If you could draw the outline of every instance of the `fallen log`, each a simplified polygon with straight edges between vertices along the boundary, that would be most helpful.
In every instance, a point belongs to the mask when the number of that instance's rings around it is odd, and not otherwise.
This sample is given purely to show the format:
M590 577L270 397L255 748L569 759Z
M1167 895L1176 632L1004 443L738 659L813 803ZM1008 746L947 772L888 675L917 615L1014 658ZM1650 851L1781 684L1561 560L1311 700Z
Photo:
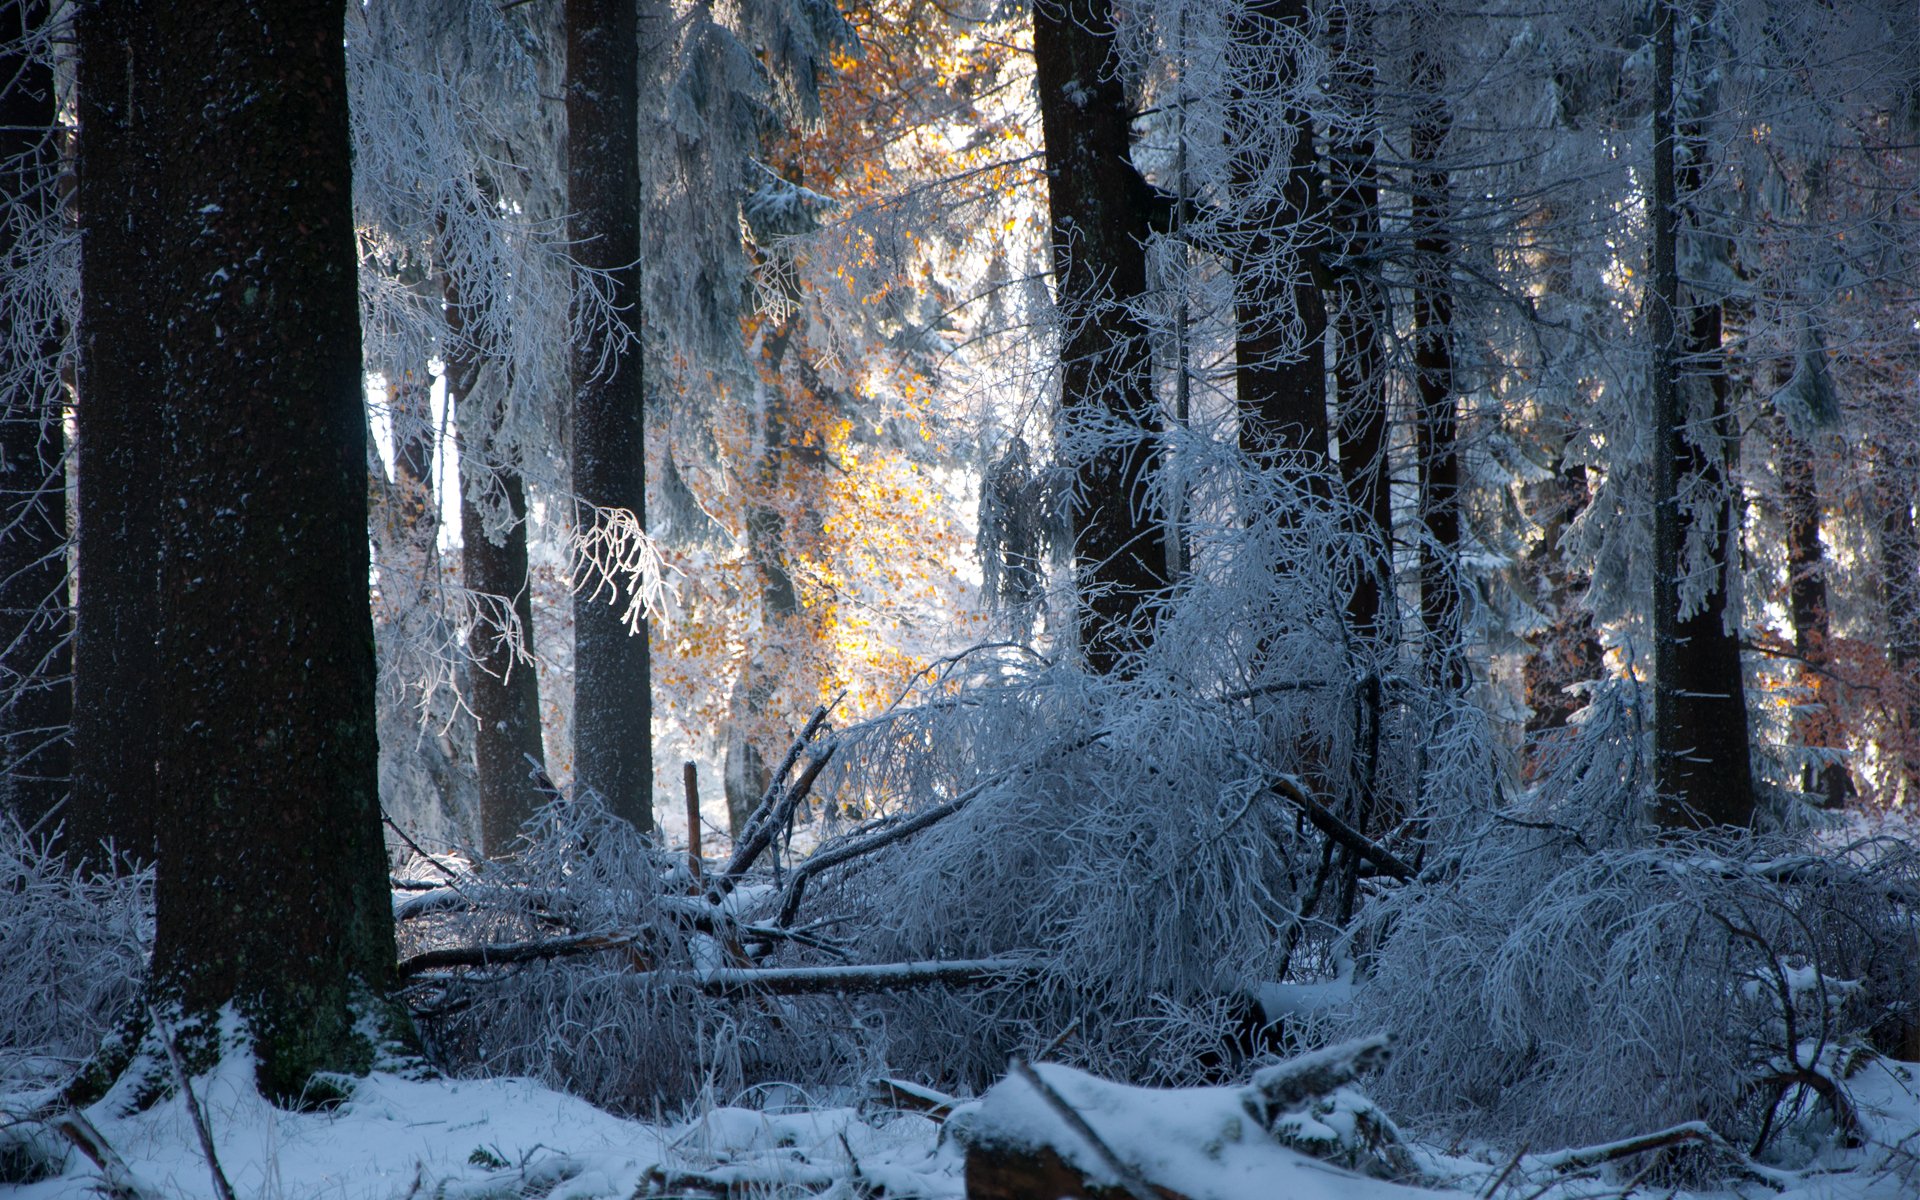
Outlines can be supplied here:
M1251 1180L1263 1195L1329 1194L1328 1172L1337 1175L1340 1194L1359 1200L1383 1200L1433 1195L1386 1180L1373 1167L1379 1152L1365 1129L1326 1153L1308 1153L1314 1141L1289 1124L1289 1116L1309 1125L1314 1115L1334 1113L1334 1124L1372 1105L1346 1084L1385 1053L1382 1040L1370 1039L1276 1068L1258 1086L1169 1089L1150 1089L1115 1083L1061 1066L1019 1064L977 1102L957 1110L946 1125L965 1153L965 1181L969 1200L1006 1200L1063 1197L1078 1200L1219 1200L1246 1195ZM1351 1162L1376 1178L1338 1169Z

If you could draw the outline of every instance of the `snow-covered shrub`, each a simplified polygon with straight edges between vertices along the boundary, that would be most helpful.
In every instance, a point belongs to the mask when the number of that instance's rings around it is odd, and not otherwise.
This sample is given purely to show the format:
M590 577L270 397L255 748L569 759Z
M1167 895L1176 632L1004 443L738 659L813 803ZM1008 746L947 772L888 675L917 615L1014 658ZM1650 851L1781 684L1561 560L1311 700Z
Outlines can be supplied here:
M968 679L944 678L925 704L842 736L841 777L903 800L894 822L954 805L945 819L847 867L811 894L807 914L842 916L863 961L1018 958L1032 971L1017 987L884 1001L890 1063L950 1085L979 1086L1001 1072L1008 1054L1051 1046L1054 1057L1119 1077L1167 1084L1238 1069L1258 987L1325 961L1360 873L1351 850L1334 846L1274 784L1283 778L1369 837L1400 845L1443 813L1489 803L1491 751L1459 709L1437 701L1393 649L1354 637L1344 617L1346 597L1371 558L1343 508L1300 474L1280 470L1194 508L1220 525L1196 538L1191 579L1160 607L1155 643L1123 672L1105 678L1024 655L982 656Z
M1419 885L1385 896L1370 909L1367 934L1377 948L1348 1020L1354 1031L1389 1031L1399 1050L1372 1090L1397 1117L1460 1134L1542 1146L1597 1142L1699 1119L1741 1146L1768 1141L1784 1119L1823 1108L1831 1120L1855 1052L1887 1013L1920 992L1913 920L1920 861L1910 846L1871 842L1834 854L1784 834L1655 839L1636 820L1635 758L1614 743L1632 733L1630 726L1589 731L1584 748L1515 811L1489 814ZM1602 708L1589 718L1604 723L1622 714Z
M0 818L0 1079L56 1081L80 1066L113 1030L143 984L152 937L152 870L117 875L92 875L72 868L41 839L27 835L12 818Z
M438 947L503 946L606 934L608 948L538 960L420 973L406 989L432 1056L454 1074L531 1076L617 1112L653 1114L702 1098L725 1100L750 1083L776 1079L831 1080L848 1077L848 1063L870 1065L860 1046L868 1037L834 998L720 998L703 992L699 980L715 967L738 965L753 936L733 919L737 904L709 905L679 862L654 850L645 838L591 797L550 804L529 823L517 854L500 860L446 864L446 885L399 899L402 959ZM425 881L437 877L433 865L414 863L407 872Z

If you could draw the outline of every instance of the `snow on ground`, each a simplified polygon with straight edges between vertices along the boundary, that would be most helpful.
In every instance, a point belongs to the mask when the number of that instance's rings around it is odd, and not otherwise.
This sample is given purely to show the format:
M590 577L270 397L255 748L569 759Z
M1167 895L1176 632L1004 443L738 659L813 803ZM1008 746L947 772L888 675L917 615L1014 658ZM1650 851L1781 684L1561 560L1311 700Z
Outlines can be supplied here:
M622 1119L524 1079L419 1081L379 1072L356 1084L350 1101L330 1113L296 1113L270 1106L253 1088L251 1062L234 1054L193 1086L211 1127L219 1161L239 1200L512 1200L523 1197L571 1200L656 1194L715 1194L730 1183L741 1193L956 1200L963 1195L961 1133L1009 1120L1068 1147L1076 1136L1019 1078L1002 1081L986 1101L960 1106L947 1130L923 1116L839 1107L771 1111L716 1105L690 1119L657 1123ZM1621 1196L1636 1163L1579 1178L1558 1175L1541 1155L1521 1159L1452 1157L1414 1146L1422 1171L1436 1187L1418 1188L1366 1178L1268 1143L1230 1088L1154 1091L1115 1084L1057 1067L1041 1067L1042 1074L1120 1156L1198 1200L1406 1200L1442 1196L1455 1200L1495 1193L1513 1200L1591 1200ZM1795 1200L1914 1200L1920 1190L1920 1069L1876 1059L1849 1082L1869 1140L1862 1149L1821 1151L1803 1170L1714 1195ZM134 1115L116 1113L121 1097L111 1095L85 1114L149 1197L211 1200L215 1191L184 1100L176 1096ZM100 1194L101 1171L42 1127L32 1136L64 1162L57 1176L10 1189L21 1200L78 1200ZM0 1097L0 1111L20 1112L22 1097ZM1670 1198L1664 1186L1639 1193Z

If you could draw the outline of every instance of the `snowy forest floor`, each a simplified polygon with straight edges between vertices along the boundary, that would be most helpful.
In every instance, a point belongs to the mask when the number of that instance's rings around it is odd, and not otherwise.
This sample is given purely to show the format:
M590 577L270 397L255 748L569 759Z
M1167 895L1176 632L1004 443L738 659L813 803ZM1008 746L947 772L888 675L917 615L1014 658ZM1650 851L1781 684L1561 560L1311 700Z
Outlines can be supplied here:
M354 1084L351 1099L331 1112L304 1113L278 1108L261 1098L245 1055L233 1055L192 1085L236 1200L374 1200L676 1196L960 1197L965 1194L961 1140L947 1133L982 1102L963 1106L944 1126L925 1116L872 1106L846 1107L787 1088L760 1088L725 1105L714 1100L677 1119L647 1122L617 1118L575 1098L523 1079L419 1080L380 1072ZM1738 1195L1836 1200L1908 1200L1920 1192L1920 1068L1876 1058L1850 1082L1863 1124L1859 1147L1823 1152L1801 1171L1773 1173L1728 1190L1694 1193L1659 1182L1642 1155L1591 1169L1570 1169L1565 1156L1409 1145L1425 1188L1374 1180L1240 1133L1237 1090L1227 1088L1152 1091L1102 1083L1063 1067L1042 1070L1114 1149L1155 1182L1198 1200L1382 1200L1437 1195L1562 1200L1628 1196ZM24 1200L115 1194L123 1199L220 1197L185 1098L178 1094L139 1113L125 1114L123 1097L111 1094L83 1114L119 1161L103 1169L47 1129L6 1131L11 1168L30 1154L60 1163L56 1174L11 1189ZM21 1113L45 1097L0 1094L0 1112ZM1012 1116L1045 1112L1002 1099L1000 1119ZM1026 1086L1012 1077L994 1091Z

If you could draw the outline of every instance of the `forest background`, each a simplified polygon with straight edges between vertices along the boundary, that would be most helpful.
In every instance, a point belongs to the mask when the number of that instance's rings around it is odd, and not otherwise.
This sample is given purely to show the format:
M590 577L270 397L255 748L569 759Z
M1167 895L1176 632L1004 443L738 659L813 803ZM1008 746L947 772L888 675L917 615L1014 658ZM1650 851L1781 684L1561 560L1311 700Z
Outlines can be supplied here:
M251 1020L269 1095L367 1061L366 1004L443 1069L530 1072L625 1112L685 1101L696 1080L852 1082L881 1068L967 1091L1034 1050L1142 1083L1212 1080L1347 1032L1390 1031L1403 1046L1374 1084L1393 1110L1434 1128L1547 1145L1697 1120L1761 1158L1795 1121L1849 1136L1845 1082L1871 1050L1916 1056L1913 805L1920 802L1920 307L1915 294L1920 25L1909 2L1576 0L1559 6L1296 0L666 4L377 0L259 30L222 4L195 24L131 4L7 4L2 780L16 835L23 1008L7 1048L23 1074L116 1077L166 1028L207 1041L227 1000ZM283 211L250 282L206 240L292 149L337 210ZM119 1055L92 1056L135 994L159 1005ZM261 899L209 923L235 878ZM315 939L343 946L324 966L285 957ZM287 1040L288 1022L319 1007L327 1032Z

